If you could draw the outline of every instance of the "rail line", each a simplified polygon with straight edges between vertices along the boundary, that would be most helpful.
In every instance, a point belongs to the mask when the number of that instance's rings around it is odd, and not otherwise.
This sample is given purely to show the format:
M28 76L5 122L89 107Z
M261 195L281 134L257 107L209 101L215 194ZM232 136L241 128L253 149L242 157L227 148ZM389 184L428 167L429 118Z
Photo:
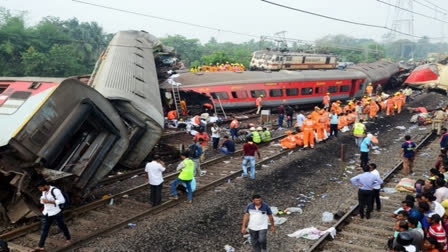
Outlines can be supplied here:
M330 241L330 233L324 233L306 252L319 251L322 249L326 251L331 251L332 246L346 249L336 251L385 251L380 248L373 248L371 243L380 243L384 247L386 239L382 240L372 236L364 237L356 233L348 232L344 231L351 227L352 229L362 231L373 233L381 233L380 229L367 226L368 221L374 222L378 225L384 225L391 229L389 236L392 232L393 222L388 222L372 218L368 220L363 220L363 219L352 221L357 223L350 223L350 217L356 214L357 209L358 211L359 204L356 204L332 226L334 228L339 232L334 241ZM391 180L401 168L404 162L400 161L390 170L384 174L383 178L384 184L391 184ZM433 133L431 132L422 137L417 146L417 150L419 150L427 143L433 139ZM370 246L363 247L352 244L353 240L358 240L364 239ZM341 231L343 236L349 237L352 239L347 239L337 240L340 235ZM418 171L418 167L414 167L414 171ZM401 197L400 201L405 197ZM381 212L378 214L385 214Z
M121 228L146 216L154 215L170 208L183 202L182 200L168 200L169 188L169 183L164 183L163 192L164 192L162 204L153 208L148 202L149 185L145 183L106 198L101 199L81 206L74 209L70 209L65 212L65 219L71 222L69 226L74 238L73 243L68 246L64 246L58 239L49 236L47 250L52 251L64 251L76 248L96 237ZM241 159L236 157L241 156L242 151L238 151L233 155L228 155L212 159L202 164L200 168L208 170L205 176L197 177L197 188L193 195L195 197L221 184L225 183L241 174ZM37 232L40 226L40 222L36 222L0 235L0 239L8 241L12 249L18 251L28 251L32 246L30 241L36 243L39 237ZM285 136L283 135L272 138L270 142L264 144L260 151L264 158L256 163L257 167L283 155L288 152L279 148L279 145L270 145ZM164 181L169 182L173 180L178 176L179 172L175 172L165 176ZM114 216L113 221L109 216ZM142 198L143 196L144 200L138 200ZM219 165L212 164L222 163Z

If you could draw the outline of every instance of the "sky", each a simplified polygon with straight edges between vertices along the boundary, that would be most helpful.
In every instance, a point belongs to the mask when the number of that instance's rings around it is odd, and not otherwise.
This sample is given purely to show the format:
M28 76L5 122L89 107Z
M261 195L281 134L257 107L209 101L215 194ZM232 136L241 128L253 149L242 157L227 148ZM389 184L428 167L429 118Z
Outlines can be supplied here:
M55 16L65 20L74 17L87 22L94 21L100 24L107 33L114 33L121 30L145 30L160 38L169 35L179 34L189 38L198 38L204 43L208 41L210 37L214 37L220 42L228 41L237 42L243 42L252 39L258 40L259 36L271 36L280 31L286 31L286 37L296 39L313 41L327 35L343 34L360 38L370 38L381 42L382 36L388 32L382 29L359 26L326 19L271 5L260 0L227 0L223 1L211 0L174 0L168 1L156 0L81 0L87 2L102 5L124 10L216 28L222 31L196 27L87 5L69 0L0 0L0 6L15 12L26 11L27 25L35 25L42 17ZM269 0L277 3L337 18L383 26L392 27L393 19L404 20L410 20L410 14L404 11L397 13L394 8L386 5L377 0ZM414 34L418 36L425 36L437 38L448 35L448 24L414 14ZM448 11L448 0L401 0L404 8L408 9L407 2L413 2L413 11L448 21L448 15L443 15L420 4L431 6L430 2ZM400 30L409 33L408 22L402 21ZM223 31L228 30L256 36L254 38ZM398 0L380 0L395 5Z

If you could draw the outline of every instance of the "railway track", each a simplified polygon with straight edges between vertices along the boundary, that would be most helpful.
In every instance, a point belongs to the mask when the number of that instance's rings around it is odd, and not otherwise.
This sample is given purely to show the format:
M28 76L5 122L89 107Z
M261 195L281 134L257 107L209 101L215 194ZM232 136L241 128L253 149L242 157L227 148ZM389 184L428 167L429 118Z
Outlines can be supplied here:
M308 252L317 251L365 251L374 252L387 251L386 246L387 240L393 233L394 222L391 213L401 206L401 202L404 198L406 194L397 193L393 194L388 194L384 193L381 195L390 198L388 199L382 198L382 208L381 212L376 211L372 212L372 219L361 219L353 216L358 214L358 207L357 198L353 198L354 205L345 215L332 225L338 232L334 240L329 241L331 238L328 232L323 235L307 250ZM384 187L391 187L395 188L395 186L401 178L405 177L399 172L402 167L402 161L400 161L390 170L383 175ZM417 148L419 151L436 138L431 132L420 138ZM418 166L414 165L414 173L420 175L428 171L428 166L422 165ZM330 227L318 226L324 230ZM406 176L415 179L418 177Z
M62 233L50 233L46 246L48 251L65 251L79 247L85 243L97 237L107 233L124 227L144 217L157 214L179 204L183 204L183 200L167 200L170 193L170 182L178 176L178 171L164 176L163 199L161 206L153 207L147 203L149 200L149 185L145 183L103 199L98 200L71 210L66 210L65 217L73 237L73 243L67 247L63 243ZM233 155L220 157L208 161L202 164L201 168L207 170L206 176L197 177L197 186L193 196L195 197L241 175L241 158L236 158L243 154L239 151ZM0 239L8 241L10 246L13 251L27 251L38 243L39 235L39 231L40 223L36 222L0 235ZM258 167L289 152L282 150L278 145L270 144L275 142L285 136L281 135L272 139L270 143L266 143L260 149L263 158L256 163Z

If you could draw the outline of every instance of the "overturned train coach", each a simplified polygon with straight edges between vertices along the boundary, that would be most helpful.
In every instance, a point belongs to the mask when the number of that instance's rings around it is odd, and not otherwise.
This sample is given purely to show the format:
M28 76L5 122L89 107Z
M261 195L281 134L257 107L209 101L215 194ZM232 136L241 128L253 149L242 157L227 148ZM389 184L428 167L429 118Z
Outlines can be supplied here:
M14 222L24 217L31 217L39 214L39 202L40 194L36 187L36 183L44 178L71 194L73 201L80 198L93 187L119 163L130 168L135 168L144 160L161 136L163 123L162 109L152 51L153 37L144 32L127 31L117 33L105 51L97 65L93 80L87 85L75 79L43 78L30 77L14 78L0 78L0 122L2 126L0 137L0 210L2 219Z
M173 85L179 85L181 96L186 98L190 105L196 101L188 101L188 95L191 91L207 95L216 103L221 102L223 108L237 108L254 107L256 98L263 94L263 107L275 107L281 104L288 105L296 105L320 103L327 92L331 94L332 100L338 99L343 100L360 97L364 94L366 86L370 83L375 86L379 84L385 85L391 81L393 76L400 71L397 64L385 61L351 66L343 70L314 70L267 72L252 71L238 72L223 72L185 73L164 82L160 87L168 92L174 89Z

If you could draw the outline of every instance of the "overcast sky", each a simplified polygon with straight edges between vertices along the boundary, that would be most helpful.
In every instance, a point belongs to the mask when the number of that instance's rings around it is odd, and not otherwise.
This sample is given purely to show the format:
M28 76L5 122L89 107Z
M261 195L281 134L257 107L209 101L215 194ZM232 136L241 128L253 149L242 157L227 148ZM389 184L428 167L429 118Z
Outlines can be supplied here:
M169 1L157 0L82 0L88 2L141 13L151 15L243 33L252 34L257 36L264 35L270 36L279 31L287 31L287 37L305 40L314 40L329 34L344 34L361 38L371 38L380 40L387 31L380 29L364 27L334 21L270 5L259 0L173 0ZM116 11L90 6L70 0L0 0L0 6L13 11L26 11L28 25L33 25L45 16L55 16L64 19L75 17L82 21L96 21L109 33L130 29L145 30L159 37L176 34L180 34L190 38L199 38L203 43L213 36L220 42L227 41L241 42L251 39L244 36L194 27ZM394 9L375 0L271 0L274 2L338 18L390 27L395 13ZM420 36L437 37L448 36L448 23L442 27L442 22L414 15L414 34ZM443 16L428 8L418 4L420 2L429 5L428 1L448 10L448 0L418 0L414 5L414 11L448 20L448 16ZM403 11L398 19L409 19L409 14ZM381 0L395 5L396 0ZM402 32L410 31L403 27Z

